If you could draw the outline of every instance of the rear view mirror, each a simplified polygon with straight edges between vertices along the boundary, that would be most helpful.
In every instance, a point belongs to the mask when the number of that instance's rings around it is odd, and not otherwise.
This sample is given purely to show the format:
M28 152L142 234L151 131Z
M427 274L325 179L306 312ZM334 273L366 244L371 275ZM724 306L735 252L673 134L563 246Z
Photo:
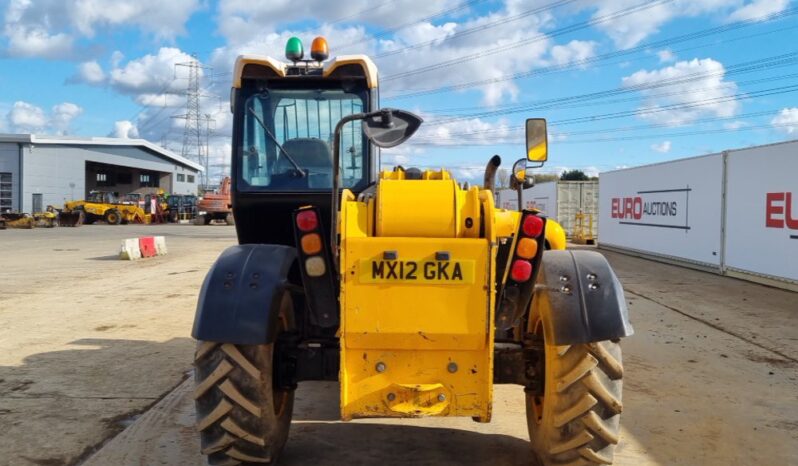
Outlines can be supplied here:
M401 144L411 137L420 126L423 120L415 114L403 110L391 109L381 109L381 110L367 114L363 120L362 125L363 132L372 143L382 148L390 148Z
M527 160L535 162L543 162L547 161L547 127L545 119L535 118L526 120L526 138Z

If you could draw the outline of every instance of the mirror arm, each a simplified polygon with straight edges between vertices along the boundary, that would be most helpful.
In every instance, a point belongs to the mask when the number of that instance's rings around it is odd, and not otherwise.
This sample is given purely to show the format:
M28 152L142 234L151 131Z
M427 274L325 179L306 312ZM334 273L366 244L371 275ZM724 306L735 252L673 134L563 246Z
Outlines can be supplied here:
M345 116L337 123L334 131L333 152L333 160L331 212L331 223L330 240L332 264L336 274L339 274L338 261L339 252L337 246L338 206L340 196L339 191L341 182L340 177L340 156L341 134L344 125L350 122L364 119L369 115L365 113L358 113Z

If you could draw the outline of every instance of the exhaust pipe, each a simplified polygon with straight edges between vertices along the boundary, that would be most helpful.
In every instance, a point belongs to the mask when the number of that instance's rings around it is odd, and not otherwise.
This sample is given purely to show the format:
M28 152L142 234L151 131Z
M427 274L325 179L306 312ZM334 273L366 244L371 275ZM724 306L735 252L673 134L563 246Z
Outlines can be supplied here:
M494 192L496 173L501 163L501 159L499 155L494 155L489 161L486 167L484 177L483 184L483 188L492 192Z

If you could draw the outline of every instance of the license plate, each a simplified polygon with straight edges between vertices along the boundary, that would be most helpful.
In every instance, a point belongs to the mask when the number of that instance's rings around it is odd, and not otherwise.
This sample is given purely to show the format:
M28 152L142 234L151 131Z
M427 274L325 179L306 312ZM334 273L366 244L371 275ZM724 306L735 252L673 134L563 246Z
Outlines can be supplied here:
M474 275L475 261L469 260L461 260L439 261L429 260L413 261L359 260L359 282L364 283L369 283L442 284L460 285L465 284L474 284Z

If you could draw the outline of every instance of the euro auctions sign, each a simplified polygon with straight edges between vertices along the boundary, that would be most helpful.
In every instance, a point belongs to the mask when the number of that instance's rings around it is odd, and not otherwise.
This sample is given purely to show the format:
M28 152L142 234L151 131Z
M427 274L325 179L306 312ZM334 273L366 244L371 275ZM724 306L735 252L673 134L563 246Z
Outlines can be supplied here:
M619 224L661 228L672 228L690 230L688 222L690 186L683 188L656 190L638 191L631 195L622 197L612 197L611 202L611 219L617 219Z
M793 192L770 192L766 194L765 215L765 227L772 228L791 230L790 238L794 239L798 239L798 207L793 204Z

